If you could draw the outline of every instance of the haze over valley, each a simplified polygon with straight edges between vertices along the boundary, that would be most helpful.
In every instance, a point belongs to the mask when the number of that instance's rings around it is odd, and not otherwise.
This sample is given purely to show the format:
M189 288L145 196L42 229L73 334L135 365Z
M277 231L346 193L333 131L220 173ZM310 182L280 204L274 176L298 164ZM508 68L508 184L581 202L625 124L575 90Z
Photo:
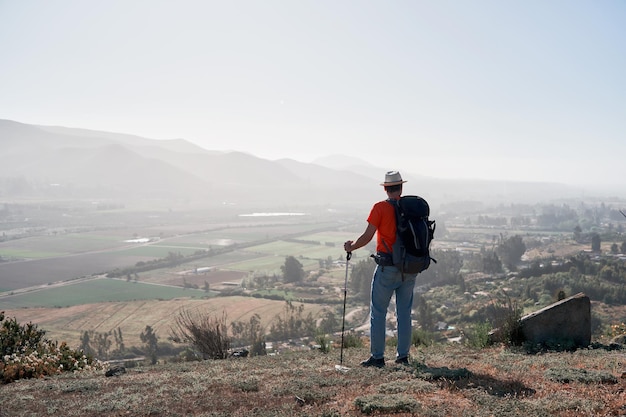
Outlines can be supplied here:
M244 152L230 152L205 149L184 140L157 140L122 134L78 129L31 125L0 119L0 135L4 149L0 157L0 190L5 198L23 198L92 199L94 204L125 204L148 201L156 207L214 207L226 204L248 208L259 207L345 206L363 208L380 197L379 183L387 170L399 169L407 180L406 192L425 196L436 205L453 201L474 200L488 202L533 202L558 198L618 196L618 189L608 189L602 185L582 187L551 182L491 181L464 178L440 179L420 170L420 157L416 157L414 165L399 167L376 166L349 155L330 155L311 164L291 159L269 160Z
M380 185L387 167L377 167L350 156L332 155L313 164L287 159L272 161L241 152L227 152L204 149L182 139L167 141L101 131L32 125L2 119L0 126L3 148L0 158L2 239L0 253L0 306L14 310L24 319L37 316L36 310L18 310L22 307L39 308L64 307L56 313L72 317L80 304L98 306L105 302L123 303L178 298L197 300L217 294L238 294L256 285L256 291L265 291L252 282L262 276L280 276L285 257L296 256L312 279L329 280L320 287L340 285L342 266L333 268L326 262L342 260L342 242L359 235L372 202L384 198ZM609 239L619 244L626 219L619 214L626 204L618 194L596 194L564 184L502 181L443 180L404 170L405 194L420 194L428 200L438 225L434 247L438 250L454 250L466 257L503 239L519 234L535 252L527 257L568 256L590 249L590 235L602 232L605 250L610 251ZM78 326L71 331L68 323L60 319L51 328L75 342L82 331L93 330ZM157 323L138 316L131 319L143 324ZM575 226L582 227L580 237L571 240ZM280 298L291 299L296 295L287 290ZM367 250L355 259L367 260ZM167 320L163 317L161 323L165 332ZM262 318L269 323L274 314ZM132 290L123 287L130 281Z

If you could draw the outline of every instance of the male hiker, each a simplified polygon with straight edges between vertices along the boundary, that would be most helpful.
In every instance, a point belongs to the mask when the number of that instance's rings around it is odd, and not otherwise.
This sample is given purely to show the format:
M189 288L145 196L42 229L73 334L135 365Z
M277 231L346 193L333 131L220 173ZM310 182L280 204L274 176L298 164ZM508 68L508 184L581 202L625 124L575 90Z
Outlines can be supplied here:
M363 366L383 367L386 363L384 358L387 310L392 296L395 291L398 337L397 352L395 363L408 364L408 358L411 342L411 312L416 274L403 273L392 263L391 249L396 239L396 219L394 206L387 199L374 204L367 220L368 224L362 235L358 237L356 241L345 241L344 248L347 252L351 252L368 244L376 233L377 237L376 252L374 258L377 264L373 278L371 289L370 316L370 358L360 363ZM385 181L382 185L389 199L398 201L402 193L402 184L406 182L397 171L388 171L385 176Z

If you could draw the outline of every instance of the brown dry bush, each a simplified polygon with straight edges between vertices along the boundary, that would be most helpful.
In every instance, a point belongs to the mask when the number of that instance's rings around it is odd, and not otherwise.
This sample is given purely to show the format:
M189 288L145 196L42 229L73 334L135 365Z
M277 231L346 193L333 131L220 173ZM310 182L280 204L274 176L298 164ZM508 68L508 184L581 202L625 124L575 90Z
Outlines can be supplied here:
M219 317L209 313L193 313L188 310L183 309L175 319L175 323L171 330L172 336L172 340L176 342L188 343L197 350L203 359L224 359L228 357L231 342L228 333L228 329L225 312Z

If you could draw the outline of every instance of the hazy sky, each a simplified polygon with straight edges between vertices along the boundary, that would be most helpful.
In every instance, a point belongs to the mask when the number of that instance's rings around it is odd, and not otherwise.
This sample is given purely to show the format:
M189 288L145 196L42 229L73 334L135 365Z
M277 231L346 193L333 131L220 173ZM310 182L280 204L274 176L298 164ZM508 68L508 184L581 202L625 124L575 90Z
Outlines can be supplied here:
M271 160L286 157L308 162L320 156L343 154L361 158L379 166L441 177L489 178L587 183L598 181L626 184L626 2L622 0L426 1L270 1L42 0L0 0L0 118L35 124L70 126L134 134L156 139L184 138L208 149L245 151Z

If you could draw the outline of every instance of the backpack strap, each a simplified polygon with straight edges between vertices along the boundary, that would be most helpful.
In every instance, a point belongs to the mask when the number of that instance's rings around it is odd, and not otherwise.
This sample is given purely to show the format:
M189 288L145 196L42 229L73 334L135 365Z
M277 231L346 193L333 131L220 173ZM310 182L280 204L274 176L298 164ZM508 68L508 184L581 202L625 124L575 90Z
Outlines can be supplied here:
M400 239L399 232L398 233L399 220L401 216L400 209L399 205L397 200L389 198L389 199L385 200L390 203L394 208L395 217L396 233L396 239ZM401 271L402 281L406 280L405 279L403 263L395 266ZM393 251L389 249L383 240L383 243L387 249L391 253L393 258Z

